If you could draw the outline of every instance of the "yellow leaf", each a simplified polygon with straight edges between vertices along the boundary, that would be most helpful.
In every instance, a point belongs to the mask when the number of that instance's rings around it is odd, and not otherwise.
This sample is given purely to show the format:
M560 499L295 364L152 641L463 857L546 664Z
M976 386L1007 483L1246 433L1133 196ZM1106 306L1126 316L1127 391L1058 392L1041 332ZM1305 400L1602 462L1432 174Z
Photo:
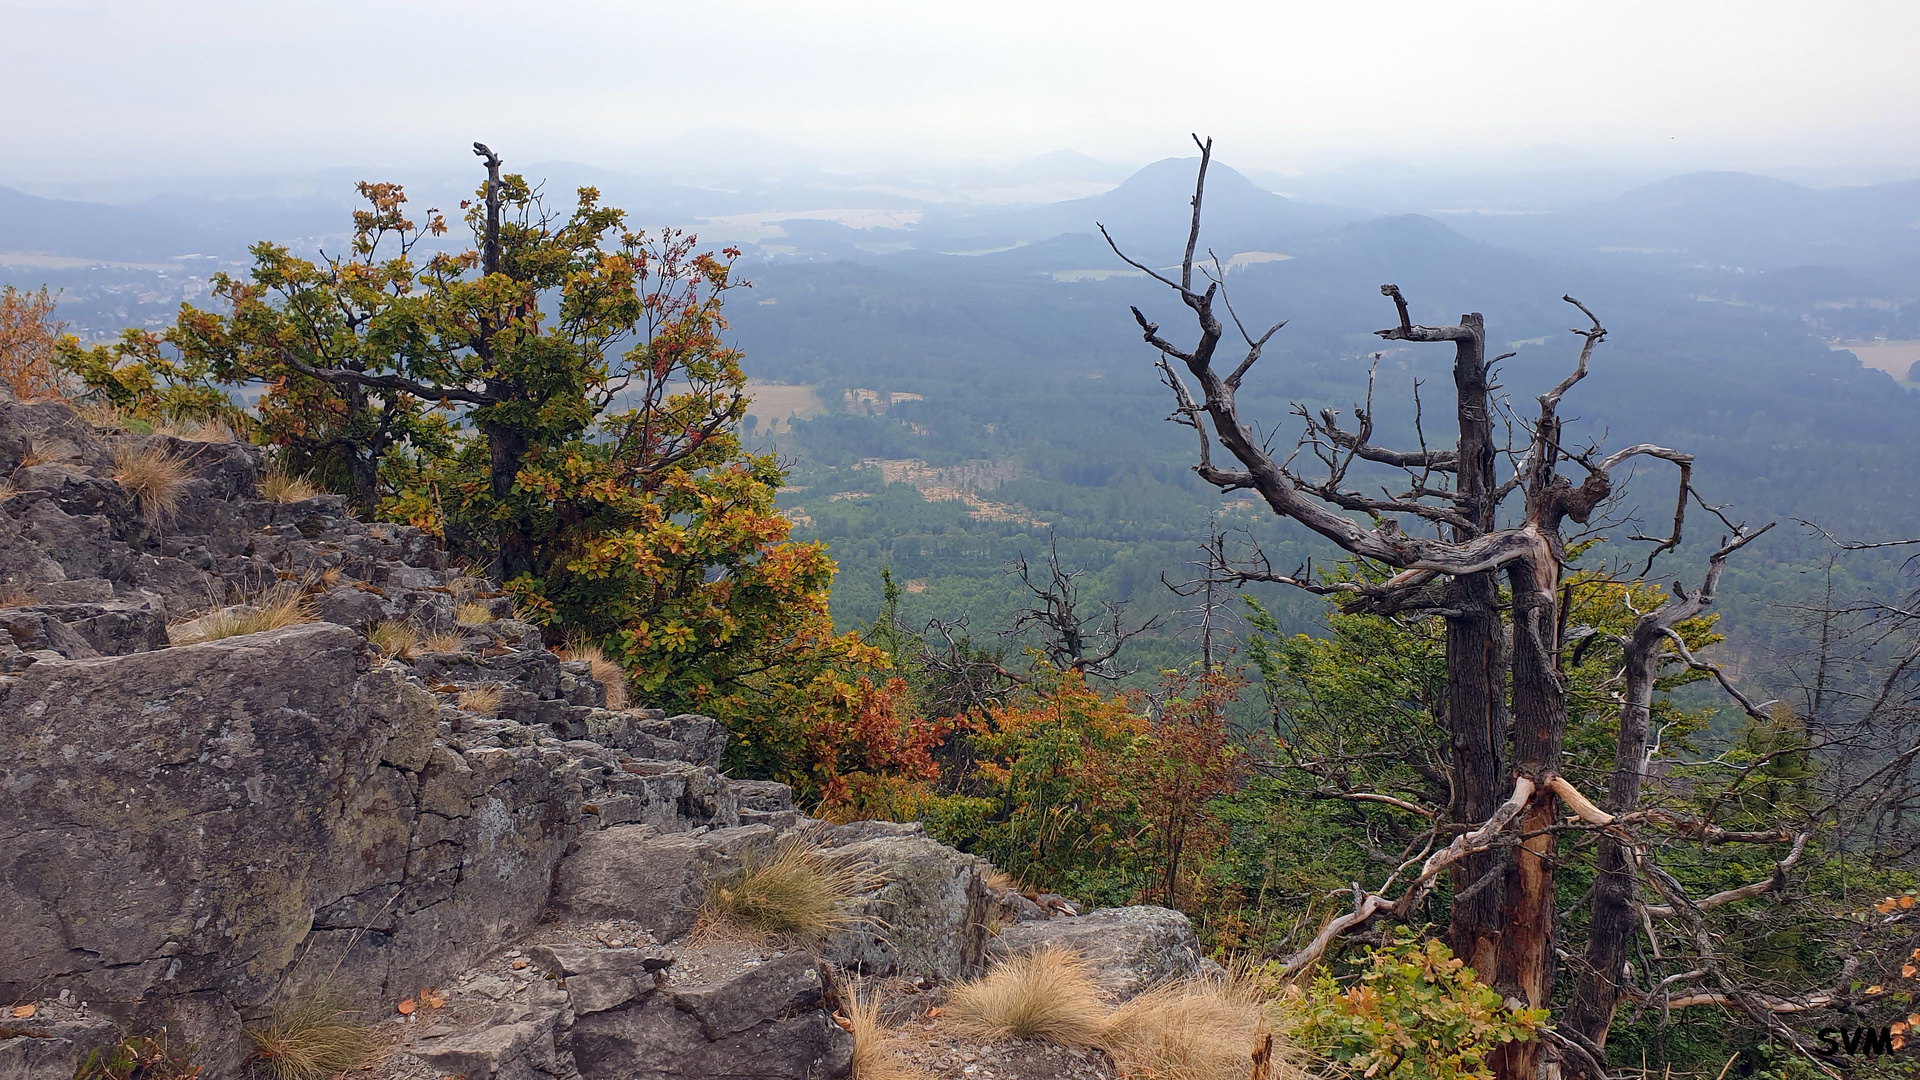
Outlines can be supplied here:
M1884 991L1884 987L1880 985L1875 985L1867 988L1865 992L1870 995L1882 993Z

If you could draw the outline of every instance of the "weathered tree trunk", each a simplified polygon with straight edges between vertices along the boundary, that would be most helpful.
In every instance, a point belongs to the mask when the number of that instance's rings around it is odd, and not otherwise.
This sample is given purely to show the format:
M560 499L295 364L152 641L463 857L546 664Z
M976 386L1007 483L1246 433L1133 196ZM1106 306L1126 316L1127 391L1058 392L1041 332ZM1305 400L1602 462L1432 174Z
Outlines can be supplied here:
M1471 827L1485 821L1507 796L1500 760L1506 729L1505 680L1506 662L1494 571L1454 577L1446 588L1452 613L1446 619L1447 712L1454 782L1450 821ZM1475 313L1463 316L1459 324L1471 333L1457 340L1454 373L1459 434L1457 480L1461 512L1474 522L1474 530L1453 527L1454 541L1465 542L1494 529L1495 452L1489 406L1482 317ZM1453 952L1489 982L1497 976L1501 886L1497 876L1502 855L1496 851L1469 856L1449 870L1452 893L1466 898L1453 904L1449 919L1449 939Z
M1636 882L1625 845L1608 833L1601 833L1596 856L1596 876L1584 966L1579 975L1565 1025L1585 1038L1595 1049L1604 1050L1630 943L1640 927L1632 906ZM1620 709L1616 753L1603 808L1611 814L1627 813L1637 806L1643 779L1653 687L1659 662L1662 633L1650 618L1643 618L1626 644L1624 699Z
M489 493L496 503L507 501L528 448L525 432L506 425L482 422L479 426L489 445ZM500 272L500 201L501 197L500 158L482 144L475 143L475 150L485 161L487 172L485 191L485 230L482 248L482 271L486 276ZM496 561L499 578L504 582L533 569L531 543L522 523L513 515L502 515L498 521ZM518 398L517 387L489 379L487 392L498 403ZM482 319L480 351L489 358L492 345L490 320Z
M1493 984L1503 997L1515 998L1530 1007L1545 1007L1551 995L1555 963L1552 948L1555 916L1555 819L1559 799L1544 782L1558 772L1567 717L1565 696L1557 669L1557 552L1545 551L1539 558L1514 565L1509 572L1512 606L1511 670L1513 723L1512 770L1537 782L1520 820L1518 843L1507 851L1499 973ZM1499 1080L1533 1080L1542 1045L1538 1040L1505 1044L1491 1062Z
M1634 811L1638 805L1647 767L1651 706L1665 643L1674 627L1703 613L1712 604L1726 557L1766 529L1725 544L1712 556L1700 588L1690 597L1675 584L1673 597L1657 609L1639 617L1631 634L1621 639L1625 686L1619 712L1615 757L1602 809L1616 816ZM1600 833L1585 959L1563 1027L1583 1038L1592 1050L1604 1052L1622 982L1629 946L1641 928L1634 908L1636 879L1627 844L1610 832Z

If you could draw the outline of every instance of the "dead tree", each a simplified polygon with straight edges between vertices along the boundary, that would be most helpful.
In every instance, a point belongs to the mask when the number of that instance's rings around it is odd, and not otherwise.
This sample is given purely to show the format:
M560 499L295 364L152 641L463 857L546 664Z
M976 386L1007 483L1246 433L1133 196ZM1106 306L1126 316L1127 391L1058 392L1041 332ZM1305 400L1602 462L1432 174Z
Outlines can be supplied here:
M1453 771L1452 842L1404 869L1412 876L1398 900L1356 889L1354 911L1331 921L1286 967L1303 971L1340 934L1384 912L1402 918L1448 873L1456 896L1448 929L1454 950L1506 997L1543 1007L1551 996L1556 965L1552 947L1559 806L1566 784L1558 774L1567 721L1566 687L1561 672L1561 585L1567 521L1583 525L1614 493L1613 472L1635 457L1663 458L1681 469L1673 532L1654 540L1657 553L1678 546L1690 489L1691 456L1644 442L1602 457L1594 447L1568 448L1558 411L1563 396L1586 376L1592 354L1608 333L1591 311L1570 296L1562 298L1588 321L1574 369L1538 399L1534 416L1513 418L1525 435L1518 446L1501 444L1491 374L1483 318L1469 313L1452 326L1417 326L1397 285L1380 287L1395 306L1398 324L1376 332L1385 341L1452 344L1457 434L1450 447L1395 451L1372 444L1372 409L1358 410L1350 432L1331 410L1310 418L1293 454L1278 458L1239 411L1236 392L1283 321L1254 336L1226 299L1219 260L1197 258L1211 141L1195 139L1201 154L1186 243L1177 279L1127 254L1101 229L1120 259L1171 290L1197 319L1198 339L1177 345L1136 307L1131 310L1175 402L1170 419L1193 430L1198 443L1196 474L1222 491L1252 491L1277 515L1297 521L1348 554L1398 571L1382 582L1316 582L1306 573L1279 574L1259 555L1237 568L1236 580L1277 582L1338 597L1349 611L1440 614L1446 621L1447 716ZM1495 1066L1503 1080L1533 1080L1541 1042L1504 1047ZM1403 489L1362 492L1348 472L1360 461L1402 471ZM1219 307L1241 343L1226 372L1215 364L1228 329ZM1508 647L1498 590L1500 574L1510 587ZM1304 456L1325 468L1311 477L1295 466ZM1518 513L1503 515L1503 506L1518 494ZM1496 471L1504 458L1513 468L1504 479ZM1232 461L1214 460L1216 442Z
M1016 557L1008 572L1017 576L1032 598L1017 612L1006 633L1014 636L1034 627L1040 631L1042 656L1057 669L1114 681L1133 672L1117 665L1116 658L1127 641L1158 626L1157 616L1129 629L1123 624L1125 601L1102 601L1099 613L1085 615L1076 580L1085 574L1085 570L1065 570L1059 558L1057 539L1052 537L1043 578L1035 574L1023 554Z
M1219 573L1218 569L1227 565L1226 535L1215 518L1210 518L1207 538L1201 545L1202 559L1187 564L1200 570L1200 577L1174 583L1162 573L1162 584L1180 598L1193 601L1192 606L1178 609L1173 613L1184 620L1183 630L1191 631L1198 638L1202 672L1216 671L1220 662L1215 657L1230 650L1233 617L1227 601L1232 594L1230 580Z

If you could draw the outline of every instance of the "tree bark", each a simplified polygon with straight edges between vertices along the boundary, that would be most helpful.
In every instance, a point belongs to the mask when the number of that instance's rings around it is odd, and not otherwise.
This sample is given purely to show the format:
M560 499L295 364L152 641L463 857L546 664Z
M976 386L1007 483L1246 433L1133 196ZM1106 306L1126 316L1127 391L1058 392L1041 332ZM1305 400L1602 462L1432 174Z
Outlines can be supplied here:
M1505 797L1508 786L1500 765L1506 727L1505 682L1506 658L1498 606L1496 574L1489 571L1455 577L1446 586L1451 613L1446 619L1447 711L1454 779L1450 821L1457 825L1475 825L1486 820ZM1473 522L1472 530L1454 526L1454 542L1466 542L1494 528L1495 452L1490 414L1482 316L1472 312L1459 321L1468 334L1456 340L1454 375L1459 434L1457 488L1464 501L1458 508ZM1468 856L1449 870L1452 893L1457 897L1480 885L1466 900L1453 903L1449 920L1449 941L1454 953L1490 983L1498 974L1501 886L1487 877L1498 872L1502 853L1491 851Z
M1491 984L1506 998L1516 998L1528 1007L1545 1007L1551 996L1555 964L1552 949L1555 915L1555 819L1559 799L1544 781L1558 772L1566 721L1566 699L1557 669L1557 591L1559 563L1551 549L1509 570L1512 605L1511 669L1513 725L1513 771L1538 783L1519 821L1520 842L1509 851L1501 909L1503 931L1500 941L1499 975ZM1532 1040L1504 1044L1490 1062L1498 1080L1533 1080L1543 1042Z
M1751 533L1742 532L1712 555L1700 588L1689 597L1676 582L1673 597L1657 609L1639 617L1631 634L1621 640L1625 687L1619 713L1615 758L1602 808L1616 817L1637 809L1646 772L1652 702L1665 642L1678 624L1701 615L1711 606L1725 561L1732 553L1769 529L1770 525ZM1627 844L1611 832L1601 832L1597 852L1596 873L1584 967L1579 974L1564 1025L1603 1053L1621 986L1629 946L1641 927L1635 905L1636 879ZM1751 715L1760 711L1723 680L1723 684ZM1681 659L1692 662L1690 654L1680 646Z

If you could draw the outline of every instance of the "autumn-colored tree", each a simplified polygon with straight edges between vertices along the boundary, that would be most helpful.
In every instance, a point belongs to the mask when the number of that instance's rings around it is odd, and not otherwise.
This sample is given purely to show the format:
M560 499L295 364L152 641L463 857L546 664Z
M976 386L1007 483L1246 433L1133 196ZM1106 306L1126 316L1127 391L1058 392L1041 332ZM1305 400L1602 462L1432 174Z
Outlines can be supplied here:
M713 256L681 231L637 232L591 188L580 189L569 212L551 211L524 177L501 174L498 157L480 146L488 178L466 210L474 246L459 252L434 249L448 226L437 210L411 217L399 185L364 183L347 252L310 260L279 244L258 243L249 275L214 279L215 311L186 306L163 333L128 331L115 345L65 348L63 360L94 393L137 413L177 415L221 407L227 386L264 382L253 430L260 440L283 447L289 465L374 512L430 528L472 561L491 564L553 640L583 636L611 647L648 705L710 713L733 729L733 769L789 782L809 804L853 809L927 773L938 726L916 722L884 653L832 629L825 603L834 568L821 544L795 544L772 502L783 476L772 456L747 454L736 433L747 403L741 354L724 342L723 295L735 286L732 248Z
M361 184L369 208L356 213L348 254L309 261L276 244L257 244L248 280L221 278L214 287L224 312L184 307L174 326L160 336L131 331L112 347L67 350L66 363L101 395L179 409L204 404L210 385L262 381L270 387L260 412L266 439L294 448L321 470L318 478L353 493L365 508L384 498L386 512L447 530L525 591L539 593L549 572L573 557L570 515L548 504L548 486L520 484L530 454L557 461L571 447L612 442L612 451L580 450L609 465L596 482L627 483L651 492L677 472L698 472L740 453L731 433L747 403L737 355L719 346L719 294L730 288L730 250L721 259L695 251L693 238L671 231L652 235L627 229L623 212L603 205L595 188L580 188L570 212L555 211L520 175L502 175L498 156L476 144L488 170L477 199L464 205L474 247L416 257L418 248L447 230L441 214L430 209L417 224L407 216L404 190L392 184ZM398 479L380 478L396 454L402 458ZM441 414L479 437L457 439Z
M0 294L0 379L18 400L31 400L60 396L59 376L53 362L56 343L65 332L66 324L54 318L55 298L45 286L34 292L22 291L8 284Z

